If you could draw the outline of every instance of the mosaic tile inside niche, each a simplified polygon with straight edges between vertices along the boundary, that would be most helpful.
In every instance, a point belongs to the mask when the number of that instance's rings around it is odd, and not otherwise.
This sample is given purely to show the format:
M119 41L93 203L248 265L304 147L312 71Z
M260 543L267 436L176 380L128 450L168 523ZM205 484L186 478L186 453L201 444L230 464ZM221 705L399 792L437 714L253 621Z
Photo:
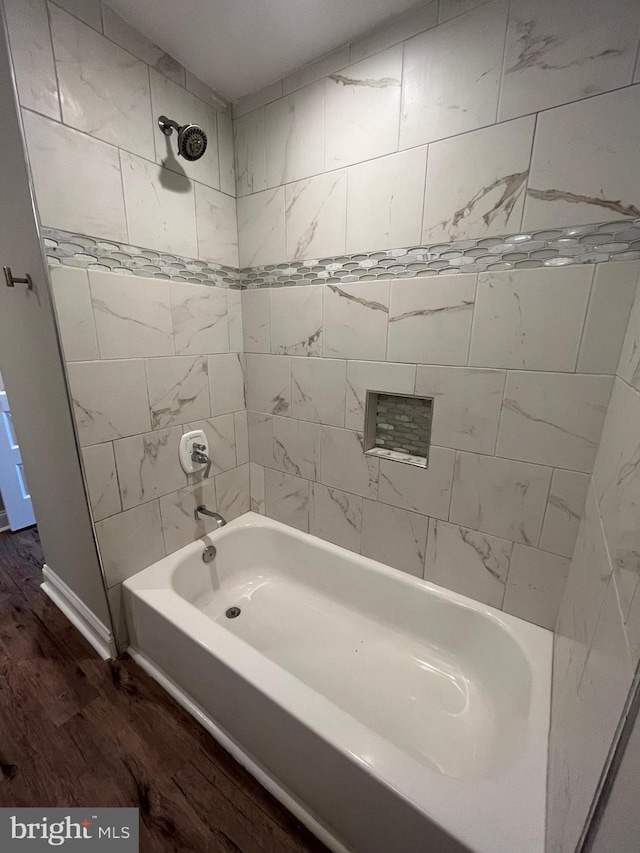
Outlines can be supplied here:
M262 266L240 270L243 288L287 286L327 283L351 283L393 278L419 277L498 270L522 269L640 259L640 219L535 231L502 237L481 238L382 251Z
M49 228L42 228L46 255L50 265L63 265L164 280L184 281L211 286L240 288L238 269L200 260L114 242Z

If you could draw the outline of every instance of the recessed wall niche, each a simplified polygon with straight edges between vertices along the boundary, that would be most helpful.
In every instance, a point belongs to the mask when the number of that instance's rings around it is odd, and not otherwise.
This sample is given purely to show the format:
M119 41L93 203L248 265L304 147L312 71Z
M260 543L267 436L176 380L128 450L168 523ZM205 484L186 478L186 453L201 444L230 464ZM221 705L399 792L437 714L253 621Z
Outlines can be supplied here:
M367 390L366 396L364 450L366 454L387 458L421 467L428 467L428 462L433 412L433 398Z

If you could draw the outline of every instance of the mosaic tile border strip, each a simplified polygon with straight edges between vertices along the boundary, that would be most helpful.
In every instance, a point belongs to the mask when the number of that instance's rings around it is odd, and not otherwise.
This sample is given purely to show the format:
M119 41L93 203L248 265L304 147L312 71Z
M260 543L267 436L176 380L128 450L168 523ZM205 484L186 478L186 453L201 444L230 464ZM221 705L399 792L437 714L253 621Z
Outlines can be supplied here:
M164 280L184 281L198 284L228 288L240 288L239 271L235 268L169 253L161 252L50 228L42 228L44 246L49 265L61 265Z
M406 248L263 266L240 270L243 289L329 283L351 283L393 278L407 278L501 270L525 269L640 259L640 219L544 230L499 237L471 239Z

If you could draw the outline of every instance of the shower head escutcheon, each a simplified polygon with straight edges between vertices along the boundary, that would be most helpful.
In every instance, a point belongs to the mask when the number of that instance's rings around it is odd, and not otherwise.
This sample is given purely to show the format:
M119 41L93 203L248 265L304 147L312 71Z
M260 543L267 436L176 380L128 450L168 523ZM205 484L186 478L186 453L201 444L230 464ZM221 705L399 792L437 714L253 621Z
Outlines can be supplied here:
M158 120L158 124L161 130L166 136L170 136L173 130L177 131L178 139L178 154L189 161L195 161L201 158L205 152L207 145L207 136L204 130L197 124L189 123L181 126L175 121L170 119L165 116L160 116Z

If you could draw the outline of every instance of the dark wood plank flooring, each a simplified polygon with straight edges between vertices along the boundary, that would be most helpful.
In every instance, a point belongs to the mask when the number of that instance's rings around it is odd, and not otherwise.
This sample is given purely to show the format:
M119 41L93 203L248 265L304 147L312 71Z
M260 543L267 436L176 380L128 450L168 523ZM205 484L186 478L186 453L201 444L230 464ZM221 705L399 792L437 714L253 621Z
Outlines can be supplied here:
M0 534L0 806L135 806L140 808L141 852L151 853L171 851L265 853L321 852L327 849L248 775L206 732L128 657L108 664L103 661L39 588L43 558L36 529L14 534Z

